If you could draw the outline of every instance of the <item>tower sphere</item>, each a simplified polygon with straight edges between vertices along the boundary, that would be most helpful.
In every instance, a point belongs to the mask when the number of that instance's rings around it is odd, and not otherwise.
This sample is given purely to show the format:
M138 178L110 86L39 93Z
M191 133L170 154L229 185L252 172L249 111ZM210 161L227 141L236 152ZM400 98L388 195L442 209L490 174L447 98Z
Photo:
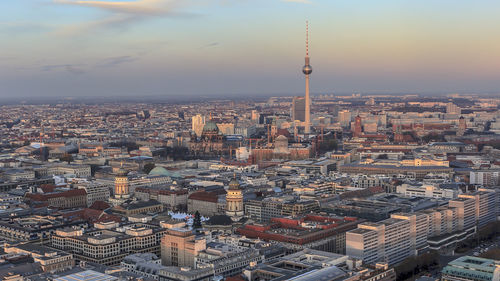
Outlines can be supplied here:
M304 74L308 75L312 73L312 67L309 65L305 65L302 70Z

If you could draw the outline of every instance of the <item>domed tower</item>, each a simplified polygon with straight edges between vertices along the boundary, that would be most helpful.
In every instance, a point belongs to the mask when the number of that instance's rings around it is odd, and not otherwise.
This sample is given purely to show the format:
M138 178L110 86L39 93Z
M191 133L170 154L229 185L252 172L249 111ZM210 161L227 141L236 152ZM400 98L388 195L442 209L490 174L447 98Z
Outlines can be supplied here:
M129 172L122 168L124 167L120 167L120 169L116 172L115 181L115 189L114 194L115 192L115 198L128 198L129 196L129 183L127 175L128 173Z
M238 181L234 175L234 178L230 181L229 186L226 197L226 215L230 217L234 221L239 221L243 217L244 213L243 194Z

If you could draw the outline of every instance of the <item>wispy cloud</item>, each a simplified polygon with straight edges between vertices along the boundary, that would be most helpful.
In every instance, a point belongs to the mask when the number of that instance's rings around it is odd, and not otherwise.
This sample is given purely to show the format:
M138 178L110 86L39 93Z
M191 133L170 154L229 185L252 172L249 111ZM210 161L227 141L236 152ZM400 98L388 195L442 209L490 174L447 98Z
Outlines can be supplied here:
M221 44L218 42L213 42L202 46L201 48L207 48L219 46Z
M297 3L307 4L311 4L313 3L309 0L281 0L282 2Z
M36 23L22 22L0 22L0 31L5 32L12 33L10 34L31 33L38 33L49 29L49 27L45 25Z
M46 71L63 70L67 71L69 73L74 74L76 75L85 73L85 71L79 67L82 65L76 64L60 64L58 65L45 65L41 67L42 71Z
M69 36L86 32L95 32L101 30L101 28L109 28L114 29L120 31L126 31L130 24L141 20L144 18L137 16L115 14L117 15L111 15L101 19L65 26L61 28L55 32L56 35Z
M161 15L172 11L173 8L177 5L179 1L169 0L148 0L126 1L105 1L107 0L100 1L66 0L54 0L55 3L62 4L92 7L107 10L113 12L123 13L137 15L139 14L144 15Z
M184 0L147 0L125 1L111 1L107 0L97 1L90 0L86 1L82 0L53 0L54 4L69 5L94 8L107 12L109 14L103 18L96 20L67 26L58 31L57 34L62 35L74 35L82 32L95 31L104 28L112 28L120 30L126 30L129 25L149 18L160 17L192 17L193 14L180 11L181 3Z
M98 67L111 67L126 63L128 63L136 61L138 59L137 57L127 56L118 56L116 57L112 57L104 59L101 63L97 64Z

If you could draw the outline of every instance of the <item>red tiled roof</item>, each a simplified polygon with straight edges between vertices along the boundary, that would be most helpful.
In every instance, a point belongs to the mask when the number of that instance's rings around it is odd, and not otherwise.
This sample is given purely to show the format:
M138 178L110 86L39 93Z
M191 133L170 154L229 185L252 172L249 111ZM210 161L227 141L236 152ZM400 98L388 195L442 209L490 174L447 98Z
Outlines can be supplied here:
M49 193L54 191L56 187L55 185L48 184L44 184L40 186L40 187L44 193Z
M89 223L104 222L111 221L120 222L121 220L120 216L112 215L108 214L100 210L98 210L87 208L86 208L72 212L65 213L63 216L64 217L75 220L76 219L80 219L88 221Z
M26 193L25 197L30 199L33 201L47 201L48 199L62 197L70 197L83 196L87 194L85 190L83 189L72 189L67 191L44 194L40 194Z
M215 193L211 192L201 191L193 193L187 198L190 200L194 200L205 201L210 202L217 203L218 199Z
M109 208L112 206L107 203L103 201L96 201L88 208L98 210L104 210Z

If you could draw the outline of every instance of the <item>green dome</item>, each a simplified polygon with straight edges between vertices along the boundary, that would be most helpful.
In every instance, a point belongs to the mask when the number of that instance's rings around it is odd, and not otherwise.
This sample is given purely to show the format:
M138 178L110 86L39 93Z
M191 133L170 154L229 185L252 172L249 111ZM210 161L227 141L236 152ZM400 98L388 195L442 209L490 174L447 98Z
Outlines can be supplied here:
M203 129L203 133L207 132L208 133L218 133L219 131L219 129L216 123L212 121L208 121L204 126Z
M181 177L179 173L170 171L166 169L163 167L158 166L151 170L148 175L155 176L166 176L174 178L179 178Z

